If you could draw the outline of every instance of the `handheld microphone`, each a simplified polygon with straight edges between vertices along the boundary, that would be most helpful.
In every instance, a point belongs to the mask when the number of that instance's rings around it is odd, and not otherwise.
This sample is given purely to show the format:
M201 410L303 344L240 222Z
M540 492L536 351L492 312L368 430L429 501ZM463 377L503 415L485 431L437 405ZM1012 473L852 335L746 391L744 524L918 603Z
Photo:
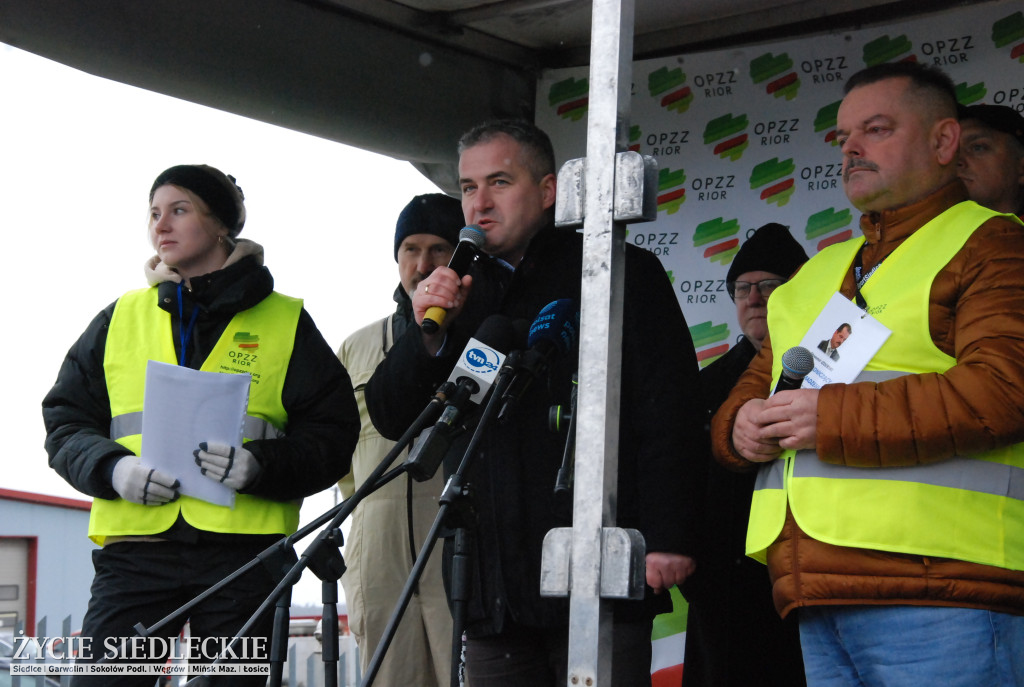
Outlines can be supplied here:
M458 360L446 384L455 384L455 391L449 397L444 410L434 425L423 432L409 454L404 466L409 475L417 481L425 481L433 476L451 446L452 439L461 432L461 422L466 411L474 405L483 404L505 361L506 354L502 352L511 349L515 334L511 319L503 315L491 315L481 325L474 338L470 339Z
M482 229L477 225L469 225L459 231L459 241L450 259L448 267L457 273L460 278L466 274L470 265L476 258L485 241L485 235ZM432 334L438 331L446 316L446 310L438 306L432 306L426 310L421 327L427 334Z
M559 299L548 304L540 312L530 327L527 343L528 349L523 356L522 369L512 381L503 399L503 405L498 415L499 422L507 420L514 408L533 380L545 376L550 365L557 357L568 354L576 344L579 325L579 313L571 299Z
M772 394L782 391L800 389L804 378L814 369L814 358L810 351L803 347L797 346L789 349L782 355L781 362L782 369L780 377Z

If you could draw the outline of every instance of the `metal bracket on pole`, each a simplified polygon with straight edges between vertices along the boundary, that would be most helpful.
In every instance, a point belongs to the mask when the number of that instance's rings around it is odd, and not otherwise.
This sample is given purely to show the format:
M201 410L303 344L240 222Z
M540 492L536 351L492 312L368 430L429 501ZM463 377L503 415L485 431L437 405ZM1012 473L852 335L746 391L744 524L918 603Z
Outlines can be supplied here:
M602 531L600 570L600 597L607 599L641 600L644 596L645 586L645 542L639 530L606 526ZM572 528L556 528L548 531L543 542L540 594L545 597L567 597L571 590L572 540Z
M613 198L613 222L625 224L654 221L657 217L658 166L655 158L632 151L616 152ZM582 228L585 217L586 190L585 185L586 158L578 158L565 162L558 172L555 225L560 228Z

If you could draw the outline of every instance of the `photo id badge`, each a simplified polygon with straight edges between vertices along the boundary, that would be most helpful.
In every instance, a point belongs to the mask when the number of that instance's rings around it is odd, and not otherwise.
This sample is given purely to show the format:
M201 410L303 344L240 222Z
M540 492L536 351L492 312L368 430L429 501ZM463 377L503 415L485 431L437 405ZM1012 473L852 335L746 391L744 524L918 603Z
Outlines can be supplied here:
M851 383L857 378L891 334L890 330L847 298L837 292L832 296L801 341L801 345L813 354L815 364L813 370L804 379L802 388L817 389L829 383Z

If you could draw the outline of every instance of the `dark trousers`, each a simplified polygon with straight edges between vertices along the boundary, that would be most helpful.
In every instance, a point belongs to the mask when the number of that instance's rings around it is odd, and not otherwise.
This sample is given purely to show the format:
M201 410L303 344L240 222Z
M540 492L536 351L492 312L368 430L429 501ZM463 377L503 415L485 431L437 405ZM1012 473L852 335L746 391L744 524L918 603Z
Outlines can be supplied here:
M506 621L506 626L500 634L482 638L468 639L465 650L467 681L473 687L563 687L567 684L568 642L568 628L529 628ZM614 623L612 655L612 687L642 687L651 685L651 621L618 622Z
M188 620L192 638L232 638L271 592L280 573L258 565L183 615L168 623L155 635L168 641L141 642L133 628L138 623L149 627L244 565L266 547L266 543L251 545L241 536L242 544L228 544L222 541L193 543L175 542L118 542L92 553L95 572L88 609L83 622L82 636L91 639L92 658L79 663L96 662L114 645L121 656L103 660L114 663L161 663L167 660L167 649ZM74 677L73 687L152 687L157 679L152 675L97 675ZM260 659L235 661L241 663L267 663L274 612L272 605L246 636L253 638L264 638L261 645L249 638L244 646L265 648ZM266 674L249 677L221 677L208 683L244 687L266 684ZM133 660L124 660L125 652L133 653ZM213 649L216 642L205 642L205 648Z
M682 686L689 687L801 687L806 684L796 614L792 613L785 619L780 618L773 604L771 585L766 567L738 553L736 558L728 559L724 556L702 559L704 566L698 573L700 586L691 597L688 610L684 665Z

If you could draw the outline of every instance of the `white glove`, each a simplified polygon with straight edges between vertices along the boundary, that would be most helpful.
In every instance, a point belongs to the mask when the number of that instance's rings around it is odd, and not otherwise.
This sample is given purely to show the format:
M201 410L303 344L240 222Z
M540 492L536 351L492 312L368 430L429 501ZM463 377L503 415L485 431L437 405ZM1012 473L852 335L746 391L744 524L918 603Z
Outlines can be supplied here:
M196 464L201 468L201 473L207 478L220 482L237 491L255 482L261 471L261 466L251 452L242 447L235 447L215 442L201 442L198 450L193 452Z
M142 466L138 456L128 455L120 459L115 465L112 476L112 486L123 499L142 505L161 505L176 500L180 495L178 491L180 481L156 469Z

